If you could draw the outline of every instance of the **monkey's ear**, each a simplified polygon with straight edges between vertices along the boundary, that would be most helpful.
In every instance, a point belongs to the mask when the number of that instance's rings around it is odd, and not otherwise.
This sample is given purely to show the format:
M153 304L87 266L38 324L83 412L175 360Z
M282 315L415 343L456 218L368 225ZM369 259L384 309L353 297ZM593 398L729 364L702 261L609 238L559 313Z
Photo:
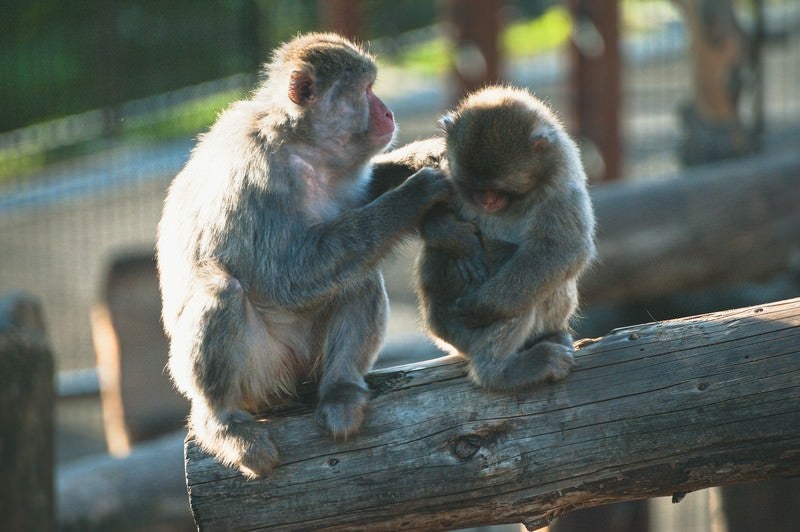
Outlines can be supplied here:
M294 103L301 106L305 105L314 98L314 81L310 74L300 70L296 70L291 73L288 91L288 98Z
M449 113L443 116L439 121L439 126L443 129L446 134L451 131L455 123L453 115Z
M548 127L544 129L538 129L532 132L529 138L529 142L534 150L541 150L547 148L555 139L554 131Z

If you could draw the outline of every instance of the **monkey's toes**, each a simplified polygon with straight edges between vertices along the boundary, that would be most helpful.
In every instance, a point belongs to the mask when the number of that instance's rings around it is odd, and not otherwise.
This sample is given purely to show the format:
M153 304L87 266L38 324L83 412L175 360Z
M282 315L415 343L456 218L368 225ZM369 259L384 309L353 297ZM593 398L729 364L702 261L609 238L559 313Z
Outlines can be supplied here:
M564 345L548 343L548 347L552 346L546 369L544 373L544 380L551 383L561 381L567 377L575 363L573 355L573 349Z
M278 465L278 450L269 438L257 442L253 442L237 461L236 465L245 477L249 479L253 479L266 476Z
M316 412L316 422L335 439L345 439L350 435L356 433L363 423L369 392L354 384L346 383L335 387L328 391L321 399Z

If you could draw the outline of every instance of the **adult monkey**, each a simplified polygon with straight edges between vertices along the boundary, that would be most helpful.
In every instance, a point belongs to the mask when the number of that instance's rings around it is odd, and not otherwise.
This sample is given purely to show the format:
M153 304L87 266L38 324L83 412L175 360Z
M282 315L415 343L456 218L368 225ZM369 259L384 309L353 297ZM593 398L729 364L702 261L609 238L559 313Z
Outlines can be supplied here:
M251 414L276 405L294 392L296 384L307 379L319 380L318 423L336 438L357 432L362 422L369 392L362 377L372 365L384 334L387 302L378 262L397 242L414 231L421 217L434 204L449 197L450 185L436 172L426 168L370 203L371 157L391 143L395 129L392 113L371 90L377 71L372 58L359 47L335 34L309 34L290 41L276 51L263 83L250 99L233 104L198 142L189 161L170 186L158 231L157 252L165 329L170 339L169 369L176 387L191 400L190 429L204 449L250 478L267 474L279 461L266 424L257 422Z

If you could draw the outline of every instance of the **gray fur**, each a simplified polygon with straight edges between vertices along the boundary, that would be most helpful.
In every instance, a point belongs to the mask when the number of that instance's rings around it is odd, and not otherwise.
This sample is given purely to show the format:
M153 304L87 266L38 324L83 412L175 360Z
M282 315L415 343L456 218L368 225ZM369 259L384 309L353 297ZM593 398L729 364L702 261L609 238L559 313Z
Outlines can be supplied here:
M363 377L373 363L385 332L387 300L378 263L399 240L412 234L426 209L449 196L451 187L437 172L425 168L399 186L369 203L370 159L390 141L385 130L391 115L366 88L375 79L374 61L361 49L334 34L312 34L296 38L278 50L262 85L250 99L233 104L198 142L187 164L170 185L158 231L157 252L165 329L170 339L169 369L176 387L191 400L190 428L201 445L226 464L239 468L247 477L263 476L278 463L278 450L269 437L268 425L252 416L291 397L298 383L308 379L319 381L318 422L333 437L346 437L360 429L369 393ZM374 133L375 123L383 123L382 134Z

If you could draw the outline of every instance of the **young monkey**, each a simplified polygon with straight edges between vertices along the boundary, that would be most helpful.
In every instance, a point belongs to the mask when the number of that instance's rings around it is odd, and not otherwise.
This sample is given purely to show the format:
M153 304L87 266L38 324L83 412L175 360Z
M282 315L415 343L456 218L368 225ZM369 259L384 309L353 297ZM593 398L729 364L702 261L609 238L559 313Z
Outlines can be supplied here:
M416 281L422 316L431 334L444 349L465 355L470 361L470 375L477 384L492 390L514 390L566 378L574 362L569 322L578 305L577 279L594 256L594 219L579 151L552 110L524 89L490 86L471 95L442 120L446 138L446 158L450 179L457 193L450 208L438 205L424 217L421 233L425 243L417 262Z

